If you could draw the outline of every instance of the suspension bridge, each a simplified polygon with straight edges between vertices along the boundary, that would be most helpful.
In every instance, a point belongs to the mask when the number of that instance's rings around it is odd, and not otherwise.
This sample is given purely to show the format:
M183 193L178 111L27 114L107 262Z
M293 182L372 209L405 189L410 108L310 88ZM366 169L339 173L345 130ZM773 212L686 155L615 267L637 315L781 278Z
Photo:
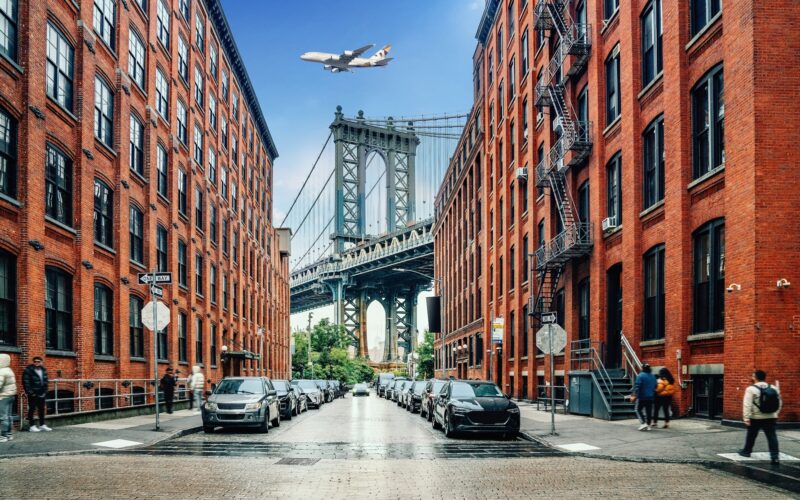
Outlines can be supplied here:
M334 305L334 322L344 326L359 356L368 357L367 330L367 308L374 300L382 305L386 317L383 362L404 361L417 342L416 311L418 293L431 288L433 278L433 201L467 118L466 114L449 114L435 116L366 118L361 110L356 117L346 117L339 106L330 127L330 132L281 224L292 229L293 256L290 261L290 302L292 315L329 305Z

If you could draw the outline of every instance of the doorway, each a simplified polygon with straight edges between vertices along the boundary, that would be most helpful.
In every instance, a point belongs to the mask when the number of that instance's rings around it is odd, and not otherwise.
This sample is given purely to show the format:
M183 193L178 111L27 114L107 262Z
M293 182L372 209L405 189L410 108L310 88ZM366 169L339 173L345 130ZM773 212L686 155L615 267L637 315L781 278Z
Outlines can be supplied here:
M622 264L617 264L609 269L607 273L607 330L605 350L605 364L607 368L619 368L621 365L621 343L622 321L622 287L621 282Z

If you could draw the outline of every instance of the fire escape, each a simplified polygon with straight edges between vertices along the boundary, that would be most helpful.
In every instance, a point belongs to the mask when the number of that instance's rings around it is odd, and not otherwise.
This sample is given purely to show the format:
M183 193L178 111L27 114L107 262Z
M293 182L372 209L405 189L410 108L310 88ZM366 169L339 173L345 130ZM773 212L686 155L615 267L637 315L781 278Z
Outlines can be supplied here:
M559 280L567 263L572 259L579 258L590 254L592 246L591 224L580 220L565 176L567 168L580 166L590 156L592 145L590 122L578 120L566 92L567 82L585 68L591 52L591 40L590 25L574 23L569 12L570 0L538 0L535 9L535 29L553 37L556 41L551 60L544 69L535 89L535 105L540 107L549 106L556 140L550 150L536 168L536 185L541 188L549 187L563 229L535 252L535 269L538 279L538 289L531 308L532 314L539 316L543 313L551 311Z

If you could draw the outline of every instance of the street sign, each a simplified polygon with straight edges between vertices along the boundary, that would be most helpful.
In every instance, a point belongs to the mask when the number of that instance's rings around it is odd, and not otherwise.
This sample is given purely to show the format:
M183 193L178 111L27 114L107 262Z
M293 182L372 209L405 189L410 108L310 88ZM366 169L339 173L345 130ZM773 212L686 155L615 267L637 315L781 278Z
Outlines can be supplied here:
M163 302L157 301L151 301L142 308L141 315L142 324L151 331L162 330L170 323L170 310ZM157 318L157 323L156 325L155 318Z
M557 318L556 313L552 312L547 312L549 313L543 313L541 317L541 320L542 324L553 324L557 322Z
M567 343L567 337L566 332L559 324L548 324L541 327L536 334L536 346L545 354L553 353L554 354L561 354Z
M157 272L155 273L138 273L138 280L139 284L149 284L153 283L158 284L172 284L172 272Z
M164 294L163 288L160 287L156 285L150 285L150 293L160 298L163 298Z
M502 343L503 339L504 329L504 317L498 317L493 320L492 325L492 343Z

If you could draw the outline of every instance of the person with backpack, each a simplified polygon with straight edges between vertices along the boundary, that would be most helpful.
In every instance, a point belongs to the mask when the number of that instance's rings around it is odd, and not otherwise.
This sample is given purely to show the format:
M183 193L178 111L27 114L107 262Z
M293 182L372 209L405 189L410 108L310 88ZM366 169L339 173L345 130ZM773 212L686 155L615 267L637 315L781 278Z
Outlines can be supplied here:
M743 403L743 420L747 428L745 447L738 452L739 456L750 457L756 439L760 430L763 430L767 440L772 464L779 465L779 446L776 431L776 426L778 415L782 406L782 401L778 387L771 385L766 382L767 373L762 370L757 370L753 373L752 380L753 384L748 387L745 391Z
M650 365L645 363L642 368L642 370L636 377L632 395L629 399L635 402L635 406L634 410L640 422L639 431L647 431L651 430L653 401L657 384L655 376L652 373L652 369Z
M655 394L655 405L653 422L653 426L657 428L658 419L661 408L664 410L664 423L663 428L669 428L672 398L676 390L674 377L668 369L664 367L659 370Z

